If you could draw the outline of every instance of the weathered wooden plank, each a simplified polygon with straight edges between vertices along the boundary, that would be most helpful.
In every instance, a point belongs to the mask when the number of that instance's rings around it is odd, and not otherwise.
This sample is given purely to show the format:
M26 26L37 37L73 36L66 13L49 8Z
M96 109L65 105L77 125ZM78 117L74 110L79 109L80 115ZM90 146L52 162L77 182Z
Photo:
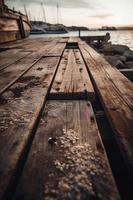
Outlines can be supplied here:
M43 55L45 56L49 51L53 51L51 52L51 56L53 55L54 57L54 51L56 56L57 53L59 49L60 52L58 53L61 54L61 49L62 51L61 46L62 48L63 44L59 45L58 42L63 40L56 38L50 40L50 39L48 40L41 38L37 40L33 40L33 39L29 42L31 43L27 42L26 44L21 43L23 44L23 50L27 50L30 49L28 50L35 52L33 53L37 55L38 56ZM57 46L58 44L59 46L59 47ZM53 50L55 49L55 51ZM64 43L65 45L65 42ZM53 48L54 46L54 49Z
M30 65L35 62L36 58L33 57L35 56L31 56L31 58L29 58L28 56L22 59L18 62L9 66L9 67L2 70L0 74L0 94L1 92L9 83L23 72L28 68L29 68Z
M26 45L31 43L31 40L29 39L23 39L25 40L20 40L8 43L0 44L0 50L4 50L9 49L9 50L14 49L18 49L25 50L26 49L25 46ZM35 41L36 40L32 40L32 46L33 44Z
M21 43L21 46L23 41L23 43L27 42L27 37L26 39L13 41L6 43L0 44L0 49L9 49L16 48L20 46Z
M13 42L2 44L0 44L0 49L9 49L16 48L23 49L27 49L27 45L31 45L29 46L34 50L36 50L38 46L38 44L42 45L41 44L42 41L47 43L48 42L54 41L54 37L53 39L47 38L41 38L35 39L37 38L32 39L26 38L27 39L19 40Z
M69 38L67 37L62 38L64 37L60 38L58 42L61 43L65 43L63 42L67 43Z
M85 65L78 49L73 50L71 49L67 49L64 53L55 78L50 94L49 98L52 99L77 99L88 99L93 101L95 98L95 93Z
M106 74L107 79L111 81L114 86L117 90L118 91L123 95L123 98L128 105L133 111L133 92L132 94L133 88L133 84L124 76L120 73L118 69L112 67L103 57L90 47L88 47L90 46L86 44L81 47L85 46L84 47L84 52L87 52L87 50L92 58L93 62L99 66L99 70L103 75L104 77Z
M29 49L33 51L37 51L42 49L41 48L43 49L44 48L48 45L52 44L56 44L57 40L58 41L56 38L49 40L51 39L47 40L42 38L43 39L39 38L41 39L33 39L29 41L25 44L23 44L23 42L21 47L26 50Z
M68 43L78 43L79 39L79 37L71 37L68 39Z
M100 137L92 108L90 102L80 101L49 101L46 105L41 121L36 133L34 141L21 177L13 199L33 200L54 199L80 199L84 200L89 199L115 200L120 199L108 162L104 148ZM50 143L50 137L56 138L56 143Z
M14 80L22 73L27 69L37 60L42 56L57 56L58 49L59 50L58 57L59 55L60 57L65 47L65 43L57 43L51 42L51 43L44 46L43 47L43 43L37 51L36 51L30 54L19 61L19 62L12 64L6 68L1 71L0 76L0 95L3 92L6 87L10 86L10 82L11 84L13 80ZM54 45L54 50L53 48ZM7 78L8 75L8 80ZM10 58L11 60L11 57Z
M81 51L89 71L93 79L93 81L97 90L102 103L109 120L112 127L114 131L116 139L123 156L125 160L125 162L132 177L133 177L133 134L132 136L133 130L133 109L132 111L133 105L133 84L116 69L114 68L108 63L104 59L104 58L95 51L92 48L85 44L80 44L80 49Z
M40 54L45 55L50 49L51 51L54 40L47 42L44 40L45 41L40 40L42 41L36 40L29 40L31 39L27 40L23 42L21 40L21 44L19 41L19 43L23 46L25 47L22 49L12 49L5 51L1 52L0 55L0 71L3 68L7 67L5 66L10 66L10 64L12 64L16 61L20 59L22 57L24 57L24 55L28 55L30 52L34 52L31 54L31 58L36 55L36 58L38 58L42 55ZM54 44L55 46L55 43Z
M68 39L56 38L55 38L48 41L44 39L40 39L40 41L36 40L38 41L33 42L29 45L30 44L24 45L25 49L28 49L32 50L37 57L40 56L61 56L62 52L64 49L66 45L66 43Z
M0 71L10 65L14 63L15 62L16 62L25 57L32 52L23 52L19 50L9 50L7 51L1 52L0 55Z
M79 50L74 50L74 54L76 61L77 66L80 73L80 76L82 81L85 88L84 90L85 90L87 94L87 98L90 100L94 101L95 99L95 92L91 81L88 73L84 62L80 53Z
M13 49L17 49L25 51L38 51L41 47L45 47L45 46L50 44L51 43L57 44L55 43L60 42L67 42L68 39L64 40L61 38L41 38L35 39L37 38L31 39L27 38L29 39L20 40L12 43L1 44L0 47L0 49L7 49L11 50Z
M34 132L33 131L37 122L40 113L46 99L46 96L54 76L59 60L59 58L55 57L51 58L47 57L48 58L43 58L29 71L22 77L6 92L1 96L0 103L0 199L4 199L9 198L12 193L12 189L15 185L14 180L17 178L17 174L19 170L20 164L23 160L25 155L25 152L29 144Z
M66 45L65 41L64 43L59 43L61 42L57 43L57 44L52 46L53 48L49 51L47 55L50 56L61 56L62 55L62 51L63 51Z

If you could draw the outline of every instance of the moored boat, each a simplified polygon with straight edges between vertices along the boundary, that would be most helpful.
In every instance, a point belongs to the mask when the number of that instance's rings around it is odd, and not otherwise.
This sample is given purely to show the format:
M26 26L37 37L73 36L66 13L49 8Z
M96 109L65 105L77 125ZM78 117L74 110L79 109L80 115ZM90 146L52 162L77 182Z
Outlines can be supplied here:
M28 16L23 14L20 12L15 11L10 9L5 5L4 0L0 0L0 43L8 42L13 41L20 39L22 39L28 37L30 33L31 28L30 23L28 19Z
M39 34L45 34L46 32L46 31L38 27L33 27L30 33L31 34L36 34L34 35Z
M43 29L44 30L45 30L47 34L63 34L68 33L67 29L62 25L56 24L54 25L52 25Z
M32 27L31 34L63 34L68 33L68 31L66 27L64 25L60 24L52 24L41 22L40 24L32 21L31 23Z

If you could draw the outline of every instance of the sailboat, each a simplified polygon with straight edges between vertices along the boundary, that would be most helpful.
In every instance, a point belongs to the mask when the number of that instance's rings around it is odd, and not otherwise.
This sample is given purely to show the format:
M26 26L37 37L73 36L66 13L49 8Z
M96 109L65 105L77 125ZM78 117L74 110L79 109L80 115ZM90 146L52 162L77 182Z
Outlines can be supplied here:
M68 32L65 27L61 24L52 24L54 25L50 25L42 29L44 30L46 34L63 34L68 33Z
M50 24L46 22L46 15L44 7L44 5L45 4L41 3L41 6L43 14L43 22L41 26L36 26L38 25L33 26L31 33L32 34L63 34L68 33L67 29L61 24L59 24L59 6L57 3L57 23L55 24Z
M56 24L52 24L42 29L45 30L47 34L63 34L68 33L67 29L61 24L59 22L59 4L57 4L57 23Z
M25 38L29 36L31 30L31 26L29 20L28 21L28 16L16 11L12 9L10 9L5 5L4 0L0 0L0 43L8 42L13 41L20 39L21 39Z

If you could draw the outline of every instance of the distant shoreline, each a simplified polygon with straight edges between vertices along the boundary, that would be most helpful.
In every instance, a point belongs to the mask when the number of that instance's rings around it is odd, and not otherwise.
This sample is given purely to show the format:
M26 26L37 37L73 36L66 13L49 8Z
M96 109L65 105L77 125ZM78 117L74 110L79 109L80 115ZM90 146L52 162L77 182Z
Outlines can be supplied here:
M59 25L63 27L69 31L80 31L78 30L83 31L133 31L133 26L123 26L119 27L111 26L104 26L95 28L91 28L83 26L73 26L75 25L70 26L66 26L62 24L55 24L47 23L40 21L30 21L30 22L32 26L36 25L34 26L38 26L40 27L45 25L49 26L54 25L54 26L58 25L57 26Z

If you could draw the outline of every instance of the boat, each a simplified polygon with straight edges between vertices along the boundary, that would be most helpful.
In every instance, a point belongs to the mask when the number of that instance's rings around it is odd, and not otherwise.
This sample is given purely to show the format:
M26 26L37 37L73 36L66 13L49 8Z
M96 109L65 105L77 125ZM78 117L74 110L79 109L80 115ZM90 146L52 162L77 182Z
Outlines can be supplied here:
M32 25L31 34L63 34L68 33L68 31L64 25L60 24L52 24L41 22L42 23L32 21L31 24Z
M62 24L59 23L59 6L57 3L57 23L55 24L51 24L46 22L46 14L45 9L43 3L41 3L41 7L43 15L43 20L41 21L31 21L32 28L31 33L32 34L63 34L68 33L68 31L66 27Z
M116 31L118 29L116 27L112 26L113 27L105 26L101 26L103 27L97 30L102 31Z
M47 25L44 27L43 25L43 30L45 30L47 34L63 34L68 33L68 32L64 25L60 24L59 21L59 5L57 2L57 17L56 15L57 19L57 23L55 24L50 24L49 26Z
M43 30L48 34L63 34L68 33L67 29L61 24L52 24L46 27L43 27Z
M5 5L4 0L0 0L0 43L3 43L17 40L25 38L29 36L31 30L31 26L27 15L25 15L20 12L16 11L12 9L9 9L8 6Z
M36 29L32 29L30 33L31 34L45 34L46 32L45 31L38 28L34 28Z
M36 34L34 35L39 34L46 34L46 31L38 27L32 27L30 34Z

